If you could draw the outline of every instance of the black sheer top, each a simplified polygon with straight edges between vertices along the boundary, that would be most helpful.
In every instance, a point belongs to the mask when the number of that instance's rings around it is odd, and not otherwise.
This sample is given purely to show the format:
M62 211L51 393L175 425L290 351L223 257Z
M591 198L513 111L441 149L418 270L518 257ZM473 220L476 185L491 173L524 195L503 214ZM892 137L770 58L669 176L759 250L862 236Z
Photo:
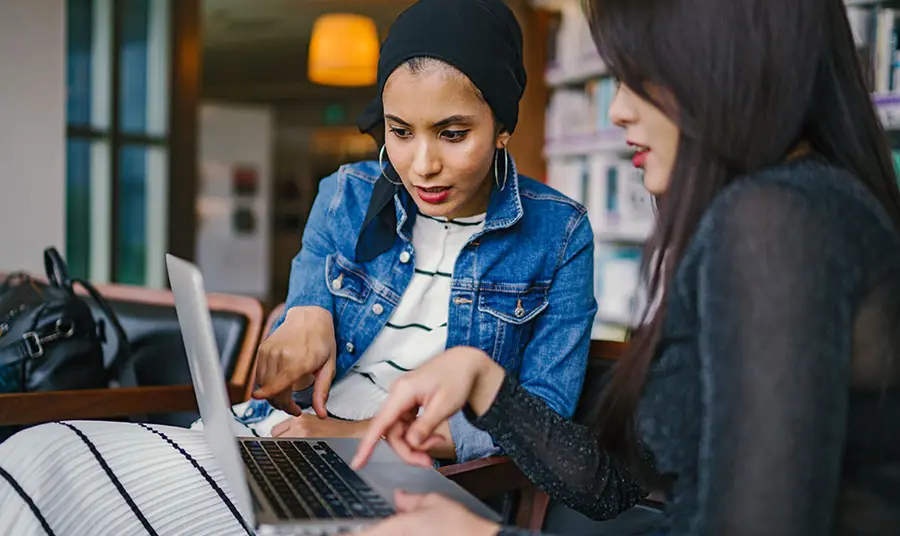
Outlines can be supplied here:
M814 155L737 181L717 198L707 211L673 279L661 348L648 378L638 416L639 436L653 457L656 472L670 482L666 510L673 535L899 535L900 529L900 237L876 199L851 177ZM491 409L473 423L489 432L531 479L557 499L594 518L607 520L633 505L645 495L627 468L601 451L588 428L561 418L507 377ZM511 529L500 534L519 534Z

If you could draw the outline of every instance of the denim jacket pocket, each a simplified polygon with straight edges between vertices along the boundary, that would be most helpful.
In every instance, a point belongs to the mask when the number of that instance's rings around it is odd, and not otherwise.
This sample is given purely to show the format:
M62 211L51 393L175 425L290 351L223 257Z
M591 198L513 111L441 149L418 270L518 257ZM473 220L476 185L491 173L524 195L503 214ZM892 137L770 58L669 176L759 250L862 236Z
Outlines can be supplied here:
M549 306L548 296L549 285L524 284L520 285L507 284L497 285L483 284L479 293L478 309L481 318L483 343L493 347L492 358L509 371L516 370L521 360L521 353L523 342L528 340L532 329L532 321Z
M362 271L352 263L339 254L327 256L325 270L326 285L335 298L346 298L358 303L365 303L371 291L371 285L367 282L366 277Z
M349 367L358 359L359 353L356 349L367 336L368 331L364 328L367 312L366 303L373 292L373 285L363 269L339 254L327 255L325 271L326 284L334 299L334 318L336 331L337 357L339 366Z
M361 305L365 303L372 291L372 287L362 269L339 254L328 255L326 259L325 272L326 286L334 298L334 312L337 334L349 333L353 332L359 315L363 309ZM337 344L344 344L339 340Z

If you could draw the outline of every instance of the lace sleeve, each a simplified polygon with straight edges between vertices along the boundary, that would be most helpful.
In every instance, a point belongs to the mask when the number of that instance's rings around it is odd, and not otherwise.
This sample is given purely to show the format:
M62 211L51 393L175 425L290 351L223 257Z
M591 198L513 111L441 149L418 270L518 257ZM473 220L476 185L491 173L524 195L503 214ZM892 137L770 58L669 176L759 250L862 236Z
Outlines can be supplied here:
M491 408L481 417L469 416L476 426L489 432L496 442L533 483L545 491L552 497L594 519L611 519L634 505L647 495L629 474L624 465L617 463L599 449L596 435L587 427L561 417L553 411L540 399L530 394L507 375Z

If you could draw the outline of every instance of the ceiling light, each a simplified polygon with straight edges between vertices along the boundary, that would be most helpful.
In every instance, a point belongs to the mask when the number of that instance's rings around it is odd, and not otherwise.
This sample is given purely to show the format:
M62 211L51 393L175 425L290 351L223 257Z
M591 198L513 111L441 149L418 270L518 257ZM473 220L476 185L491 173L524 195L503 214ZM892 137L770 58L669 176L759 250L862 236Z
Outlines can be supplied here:
M373 20L364 16L353 14L332 13L320 16L314 24L309 49L308 76L311 81L318 84L332 86L357 87L374 85L377 79L377 67L380 43L376 26Z

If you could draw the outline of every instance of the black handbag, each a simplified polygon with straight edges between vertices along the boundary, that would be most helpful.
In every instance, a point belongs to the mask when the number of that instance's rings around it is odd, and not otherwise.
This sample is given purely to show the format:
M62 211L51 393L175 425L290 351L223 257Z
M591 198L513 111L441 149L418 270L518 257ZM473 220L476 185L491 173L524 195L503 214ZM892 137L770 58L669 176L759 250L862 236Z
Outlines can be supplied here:
M131 362L130 347L124 331L109 303L87 281L69 278L66 264L54 247L44 251L44 262L48 283L38 281L23 273L11 274L0 286L0 393L20 393L41 391L107 388L115 385L132 386L136 384ZM101 311L95 320L87 298L75 293L74 285L82 286ZM113 348L111 353L104 354L104 347ZM0 426L0 441L4 438L4 429Z

